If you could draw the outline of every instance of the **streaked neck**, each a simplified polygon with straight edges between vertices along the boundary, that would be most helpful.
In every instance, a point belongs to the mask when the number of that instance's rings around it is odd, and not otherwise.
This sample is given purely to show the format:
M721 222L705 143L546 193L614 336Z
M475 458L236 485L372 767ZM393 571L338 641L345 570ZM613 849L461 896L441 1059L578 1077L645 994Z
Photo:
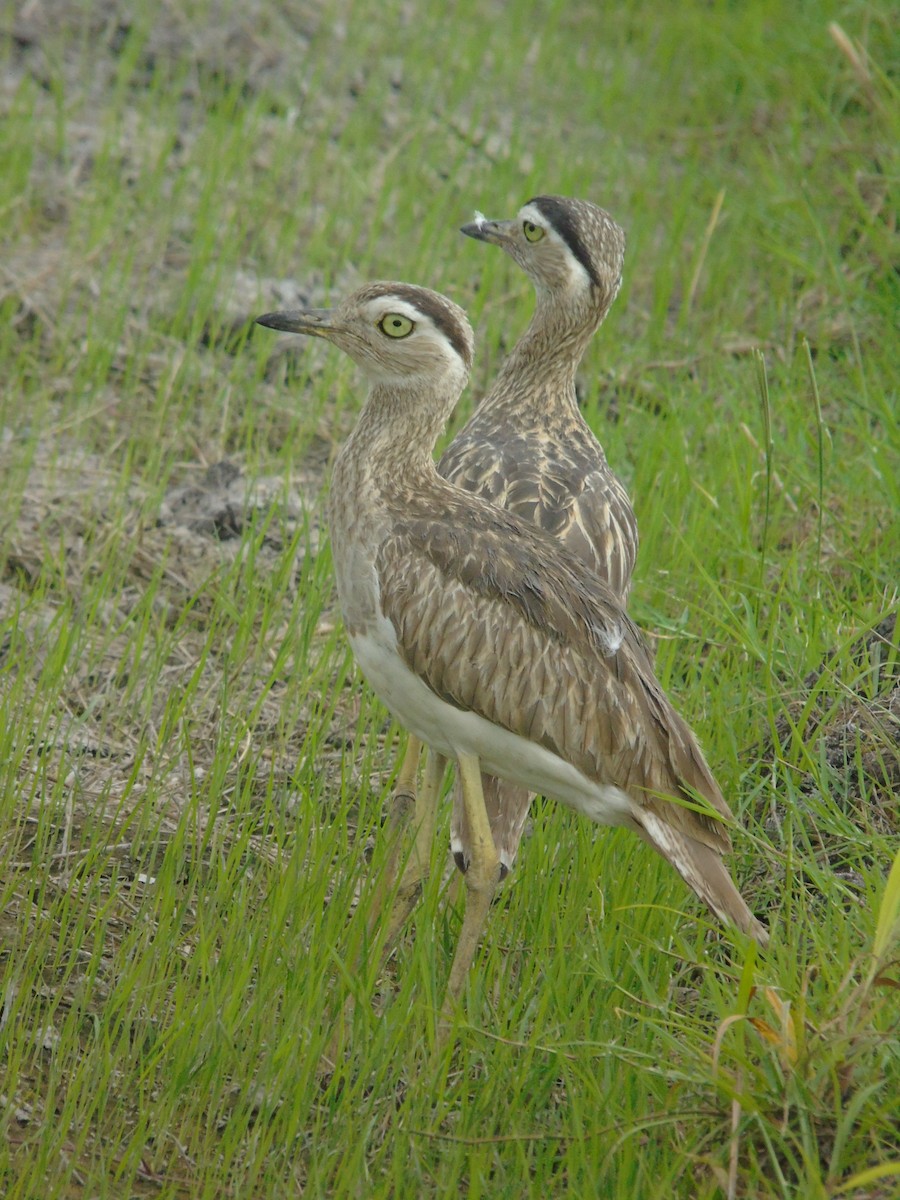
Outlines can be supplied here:
M568 305L551 296L539 295L531 321L500 370L495 390L500 390L510 379L534 381L543 384L549 380L561 391L570 392L574 401L575 376L587 347L606 314L607 308L600 309L586 302Z

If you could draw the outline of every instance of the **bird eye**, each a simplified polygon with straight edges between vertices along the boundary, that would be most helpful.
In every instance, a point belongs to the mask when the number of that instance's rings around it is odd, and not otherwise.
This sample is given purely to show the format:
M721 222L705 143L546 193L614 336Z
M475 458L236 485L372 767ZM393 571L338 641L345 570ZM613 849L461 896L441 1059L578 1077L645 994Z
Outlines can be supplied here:
M378 326L387 336L398 339L409 336L415 328L415 323L403 314L389 313L383 317Z
M544 229L531 221L525 220L523 223L523 231L526 238L529 242L536 243L544 236Z

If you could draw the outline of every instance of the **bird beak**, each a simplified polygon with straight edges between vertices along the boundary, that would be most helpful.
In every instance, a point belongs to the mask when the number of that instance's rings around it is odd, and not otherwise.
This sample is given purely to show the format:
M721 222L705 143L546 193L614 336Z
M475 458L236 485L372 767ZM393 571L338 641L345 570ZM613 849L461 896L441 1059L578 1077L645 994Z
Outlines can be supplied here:
M475 220L462 226L460 232L475 239L501 246L508 246L512 240L512 235L517 226L517 222L509 220L491 220L486 218L478 212Z
M339 332L339 327L333 324L334 309L299 309L294 310L268 313L256 319L256 323L275 330L321 337L330 340L334 333Z

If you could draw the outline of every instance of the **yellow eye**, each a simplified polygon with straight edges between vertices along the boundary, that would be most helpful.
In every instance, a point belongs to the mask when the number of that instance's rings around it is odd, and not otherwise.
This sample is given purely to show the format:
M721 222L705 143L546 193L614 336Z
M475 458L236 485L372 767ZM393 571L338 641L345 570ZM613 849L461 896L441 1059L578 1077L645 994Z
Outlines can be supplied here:
M523 231L525 236L528 241L534 243L539 241L544 235L544 229L531 221L525 220L523 223Z
M387 336L399 339L409 336L415 328L414 322L404 315L397 313L388 313L383 317L378 326Z

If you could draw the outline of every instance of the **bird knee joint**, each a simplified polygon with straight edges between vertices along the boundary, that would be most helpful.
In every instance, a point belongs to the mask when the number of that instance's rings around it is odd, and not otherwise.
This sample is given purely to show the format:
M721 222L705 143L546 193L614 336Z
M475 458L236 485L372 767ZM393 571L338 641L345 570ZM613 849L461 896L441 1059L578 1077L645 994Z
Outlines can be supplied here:
M503 876L503 869L498 856L494 853L485 859L479 860L474 859L469 862L464 878L468 890L478 892L488 891L492 893L498 886Z
M400 789L394 792L390 807L389 820L395 826L407 824L413 815L415 804L415 793L406 789Z

